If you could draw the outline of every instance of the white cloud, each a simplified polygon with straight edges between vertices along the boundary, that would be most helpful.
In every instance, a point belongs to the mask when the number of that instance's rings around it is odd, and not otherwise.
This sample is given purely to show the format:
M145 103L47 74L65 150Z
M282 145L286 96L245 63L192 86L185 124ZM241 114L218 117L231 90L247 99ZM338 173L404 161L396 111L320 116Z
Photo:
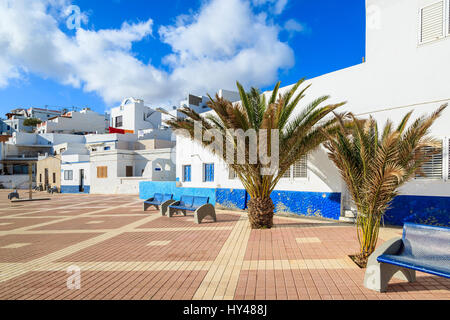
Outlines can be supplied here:
M61 30L66 26L61 14L70 4L69 0L0 0L0 87L6 87L11 80L20 78L29 73L37 74L44 78L53 78L64 84L80 87L89 92L96 92L110 105L130 96L142 98L150 104L175 103L187 92L202 94L207 92L213 94L220 88L234 89L236 79L247 85L265 86L274 82L280 69L290 68L294 62L294 54L290 47L278 39L280 27L268 22L265 15L254 13L249 2L241 0L212 0L204 4L196 14L189 16L184 15L177 18L174 25L160 27L158 32L162 41L171 46L173 52L162 60L169 66L169 72L138 60L132 50L132 44L153 35L153 20L132 24L124 22L120 29L94 30L78 29L74 36L69 36Z
M300 23L294 19L290 19L286 21L284 25L284 30L285 30L289 33L290 37L293 37L296 33L309 34L311 33L311 30L306 24Z
M278 15L282 13L285 9L287 5L289 0L252 0L253 5L258 6L269 5L270 9L274 14Z

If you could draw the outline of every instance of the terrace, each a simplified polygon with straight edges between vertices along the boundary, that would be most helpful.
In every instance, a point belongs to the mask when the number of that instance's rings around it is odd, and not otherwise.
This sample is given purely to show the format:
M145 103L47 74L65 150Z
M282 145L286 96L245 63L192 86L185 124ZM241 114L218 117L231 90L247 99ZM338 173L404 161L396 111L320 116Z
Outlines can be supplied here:
M358 243L353 225L321 220L275 217L275 228L268 230L251 230L245 214L218 210L218 223L193 224L193 216L168 218L159 216L156 211L142 212L142 201L135 196L119 195L53 195L51 201L11 204L7 199L8 190L0 190L0 299L133 299L172 300L224 299L313 300L444 299L450 299L450 280L421 273L417 273L417 282L411 284L393 279L388 293L380 294L363 287L364 270L356 266L348 256L358 251ZM73 266L80 267L81 289L71 290L67 288L67 268ZM402 229L382 228L380 232L380 242L399 236Z

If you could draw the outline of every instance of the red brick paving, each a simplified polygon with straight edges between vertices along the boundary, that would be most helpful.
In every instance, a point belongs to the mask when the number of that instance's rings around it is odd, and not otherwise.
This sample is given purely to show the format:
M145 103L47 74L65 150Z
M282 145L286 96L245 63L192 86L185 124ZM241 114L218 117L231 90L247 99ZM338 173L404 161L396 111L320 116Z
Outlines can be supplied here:
M19 218L9 218L7 219L0 219L0 231L10 231L16 229L27 227L53 221L51 218L25 218L27 219Z
M218 223L206 222L200 226L193 223L193 216L159 217L156 210L143 211L135 196L87 195L76 196L37 194L36 197L52 197L51 201L9 205L5 191L0 191L0 242L0 299L184 299L192 299L208 271L168 270L163 268L158 271L95 271L81 270L82 289L73 291L66 288L66 281L69 275L64 271L33 271L20 274L21 264L32 263L35 259L43 258L46 263L58 263L62 266L84 262L99 264L103 262L165 262L206 261L212 263L237 224L238 214L220 212ZM252 270L242 269L239 273L234 298L250 300L257 299L329 300L428 299L441 299L450 300L450 280L419 273L417 282L412 284L396 280L391 281L388 293L381 294L363 288L364 271L358 268L350 269L294 269L284 266L282 270ZM320 225L303 221L275 217L276 226L273 230L251 231L243 261L254 261L318 259L343 259L359 250L354 227L335 223ZM104 234L100 232L76 233L80 230L114 230L151 217L156 218L150 222L144 222L133 229L116 234L112 233L110 238L68 253L57 261L45 261L47 255ZM18 276L1 282L4 263L17 263ZM321 243L297 243L296 238L319 238ZM147 246L154 241L171 241L162 246ZM15 234L15 229L28 227L30 233ZM7 249L2 247L19 244L30 244L22 247ZM56 222L33 229L34 224ZM227 227L231 230L213 230L214 227ZM8 216L14 214L24 214L17 218ZM87 224L91 221L103 221L97 224ZM9 225L1 225L7 222L14 223ZM46 216L53 218L37 218Z
M118 228L137 221L144 217L109 217L105 218L97 217L84 217L82 218L73 218L73 219L44 226L33 229L42 231L45 230L91 230L114 229ZM90 224L90 222L102 222L100 223Z
M12 235L6 235L0 236L0 263L27 262L47 255L51 253L65 248L69 246L91 238L98 235L97 233L76 233L74 234L68 233L62 234L48 234L26 235L22 234ZM3 249L3 247L18 243L30 243L30 245L24 247L13 249Z
M216 223L206 218L201 225L194 224L193 221L194 215L182 216L175 216L171 218L165 217L161 217L149 223L139 226L140 229L145 228L188 228L219 227L230 227L234 225L239 220L239 216L237 215L224 214L220 216L220 219Z
M273 230L252 230L245 257L246 260L275 260L324 259L334 259L353 254L358 251L359 247L355 232L354 227L347 227L343 226L331 228L318 225L312 226L309 224L296 223L297 228L286 227L287 224L277 225ZM297 243L296 238L318 238L322 241L319 243Z
M128 232L115 237L66 257L60 260L62 262L72 261L81 262L105 261L197 261L214 260L231 231L211 231L197 230L194 232L153 232L149 233L145 232ZM161 246L147 246L154 241L170 241L169 244Z

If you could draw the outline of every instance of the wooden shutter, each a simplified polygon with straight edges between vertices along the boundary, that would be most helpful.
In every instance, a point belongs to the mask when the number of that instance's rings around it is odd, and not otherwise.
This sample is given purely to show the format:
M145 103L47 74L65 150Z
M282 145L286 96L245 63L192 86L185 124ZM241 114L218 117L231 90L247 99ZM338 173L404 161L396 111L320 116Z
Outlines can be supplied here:
M428 6L421 9L421 26L420 42L424 43L438 39L444 36L445 8L444 1L440 1Z
M103 179L101 178L107 178L107 167L105 166L101 166L103 167L97 167L97 178Z

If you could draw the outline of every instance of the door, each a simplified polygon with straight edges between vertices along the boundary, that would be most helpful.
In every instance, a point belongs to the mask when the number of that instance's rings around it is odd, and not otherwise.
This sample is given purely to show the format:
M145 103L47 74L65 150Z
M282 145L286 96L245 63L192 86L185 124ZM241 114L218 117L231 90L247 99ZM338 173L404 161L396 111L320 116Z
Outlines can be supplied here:
M80 169L80 177L79 192L84 192L84 169Z
M357 213L357 207L351 196L349 191L346 185L343 182L342 189L342 199L341 210L342 208L341 216L344 217L352 218L356 217Z
M126 166L126 177L133 177L133 167L131 166Z
M45 175L44 180L45 178L44 182L45 180L45 189L46 191L48 187L49 189L49 172L47 168L45 170Z

